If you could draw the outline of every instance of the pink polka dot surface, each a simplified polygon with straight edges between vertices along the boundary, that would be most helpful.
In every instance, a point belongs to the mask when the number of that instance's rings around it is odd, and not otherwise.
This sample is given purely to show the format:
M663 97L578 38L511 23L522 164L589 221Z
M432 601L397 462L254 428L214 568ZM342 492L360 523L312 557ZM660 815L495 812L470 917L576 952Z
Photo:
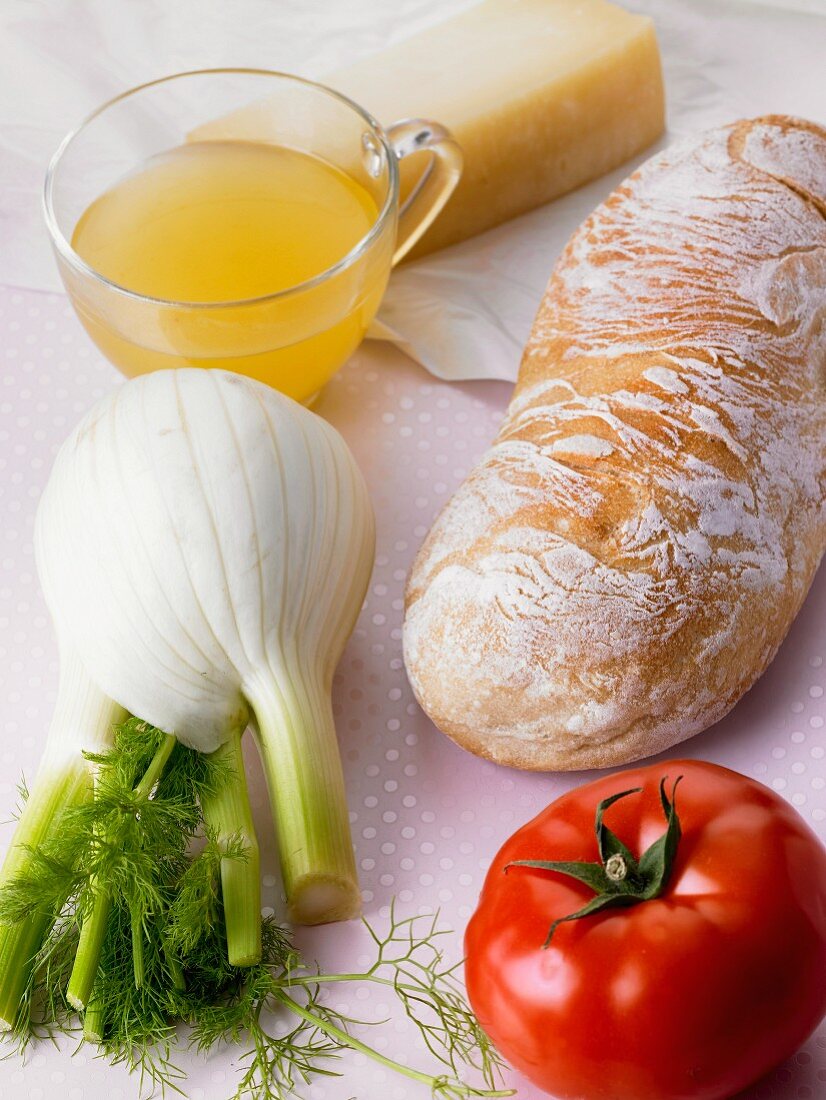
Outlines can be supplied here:
M316 406L346 437L368 479L378 523L377 560L362 614L335 678L334 705L347 781L352 827L366 915L382 928L392 899L404 916L440 910L442 922L455 933L444 941L449 957L461 958L461 932L474 906L486 868L501 842L560 793L590 777L584 774L535 775L503 769L462 752L437 731L417 706L405 676L401 646L404 581L414 555L434 516L495 434L510 388L500 382L451 385L432 378L394 349L368 342L329 386ZM33 564L32 533L35 508L56 450L81 413L122 378L92 348L63 296L0 289L0 362L0 619L0 818L9 819L21 770L32 777L42 748L56 690L57 666L54 638ZM671 753L706 758L752 775L786 797L821 836L826 836L826 576L821 572L791 633L767 674L724 721ZM137 1081L96 1059L88 1046L69 1058L75 1045L63 1041L61 1050L42 1044L23 1066L16 1058L0 1062L0 1097L24 1100L61 1094L76 1100L126 1100L137 1095ZM320 1078L299 1092L310 1100L423 1100L428 1091L353 1054L340 1059L341 1077ZM741 1100L801 1100L826 1096L826 1027L822 1027L790 1061L745 1094ZM417 1033L394 1005L362 990L339 987L332 1004L357 1016L391 1020L381 1031L381 1053L428 1069L433 1062L417 1055ZM300 931L298 938L307 955L327 968L352 970L370 959L370 940L357 924ZM187 1094L197 1100L223 1100L233 1094L239 1067L232 1049L224 1049L205 1060L183 1052L179 1061L189 1074ZM264 906L280 913L281 901L263 777L250 751L252 798L262 846ZM508 1077L522 1100L539 1100L540 1093L515 1076ZM9 824L3 826L3 847L12 833Z

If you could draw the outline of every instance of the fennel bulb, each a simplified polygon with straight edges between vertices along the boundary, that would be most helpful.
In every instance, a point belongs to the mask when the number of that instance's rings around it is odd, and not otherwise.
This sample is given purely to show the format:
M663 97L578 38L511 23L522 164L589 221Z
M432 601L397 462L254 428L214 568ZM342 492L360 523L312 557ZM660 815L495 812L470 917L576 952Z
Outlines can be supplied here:
M204 753L214 751L254 715L272 798L291 917L302 922L350 917L360 909L330 695L333 671L356 620L372 567L375 526L365 484L343 440L325 421L264 385L230 372L190 370L155 373L132 380L102 400L76 429L58 456L38 512L35 553L48 604L58 613L93 681L128 711Z
M222 879L230 954L239 965L256 960L258 857L240 755L240 733L252 720L270 791L290 918L303 924L347 918L359 912L360 901L330 695L333 671L356 620L372 568L375 526L365 484L341 436L319 417L261 383L224 371L188 369L153 373L131 380L104 398L84 418L60 450L38 511L35 536L37 569L64 648L77 656L75 686L66 686L67 698L80 691L84 676L114 708L122 708L203 753L225 753L237 776L204 812L207 822L224 839L240 833L246 847L247 860L226 859ZM97 912L83 925L92 942L73 1004L88 1000L100 933L94 930ZM78 727L72 747L74 766L88 732ZM0 939L0 993L3 985Z

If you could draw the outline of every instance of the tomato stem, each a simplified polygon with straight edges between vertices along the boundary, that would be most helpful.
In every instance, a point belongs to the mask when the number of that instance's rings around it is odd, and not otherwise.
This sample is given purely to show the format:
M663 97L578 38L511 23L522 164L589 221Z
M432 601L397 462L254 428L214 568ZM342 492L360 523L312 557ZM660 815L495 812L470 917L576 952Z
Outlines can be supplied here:
M627 877L628 871L628 866L623 856L618 853L614 853L607 861L605 865L606 876L613 882L621 882Z

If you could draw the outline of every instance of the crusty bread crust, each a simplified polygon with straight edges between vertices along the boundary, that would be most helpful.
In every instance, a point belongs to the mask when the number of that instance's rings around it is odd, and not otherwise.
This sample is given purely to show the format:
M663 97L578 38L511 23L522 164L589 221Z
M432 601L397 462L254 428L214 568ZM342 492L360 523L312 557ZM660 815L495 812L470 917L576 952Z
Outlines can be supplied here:
M414 692L433 721L464 748L502 763L537 770L612 766L656 753L708 727L727 712L768 666L804 599L826 545L826 130L801 120L772 116L736 124L678 144L649 161L614 192L578 229L560 259L539 310L507 416L495 443L440 515L415 561L406 593L405 660Z

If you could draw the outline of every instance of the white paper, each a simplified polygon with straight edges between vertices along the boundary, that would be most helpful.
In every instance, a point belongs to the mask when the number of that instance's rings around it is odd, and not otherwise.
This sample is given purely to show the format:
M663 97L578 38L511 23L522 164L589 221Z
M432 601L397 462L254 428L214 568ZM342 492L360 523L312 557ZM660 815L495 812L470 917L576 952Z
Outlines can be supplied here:
M60 286L41 215L40 195L47 162L64 133L104 100L137 83L180 70L228 65L273 68L320 76L469 6L465 0L242 0L231 3L194 0L42 0L4 0L0 12L0 282L50 291ZM515 378L522 349L554 261L575 227L643 157L551 204L479 237L399 269L393 274L375 333L393 340L436 375L447 379ZM750 115L787 112L826 122L826 0L787 0L786 4L743 0L626 0L624 6L654 17L663 56L667 89L669 138Z

